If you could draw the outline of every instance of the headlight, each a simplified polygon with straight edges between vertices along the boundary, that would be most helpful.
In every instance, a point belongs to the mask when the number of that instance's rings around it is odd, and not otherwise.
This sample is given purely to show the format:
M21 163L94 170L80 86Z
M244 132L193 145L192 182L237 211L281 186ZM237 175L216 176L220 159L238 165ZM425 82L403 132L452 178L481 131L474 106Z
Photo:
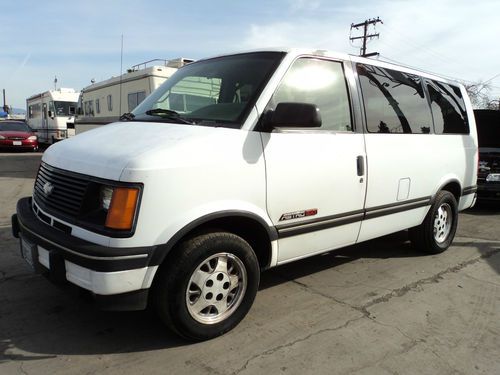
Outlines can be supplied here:
M5 138L5 137L1 135L0 136L0 140L6 139Z
M113 193L113 187L107 186L102 186L100 190L100 208L105 210L108 211L111 204L111 201Z
M33 141L37 140L37 136L35 135L31 136L26 139L29 140Z
M500 174L496 173L491 173L493 174L489 174L486 178L486 181L489 182L500 182Z
M130 230L133 226L139 194L139 188L134 188L120 187L102 186L100 190L100 208L107 211L105 226L108 228L122 230Z

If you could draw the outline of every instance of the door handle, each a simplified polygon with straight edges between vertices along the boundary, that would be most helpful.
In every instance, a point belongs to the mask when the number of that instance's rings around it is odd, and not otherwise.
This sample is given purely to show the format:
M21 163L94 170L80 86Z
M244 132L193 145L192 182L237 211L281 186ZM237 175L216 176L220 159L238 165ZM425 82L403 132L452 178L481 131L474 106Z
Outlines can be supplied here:
M365 173L364 161L364 157L362 156L357 156L357 175L359 176L363 176Z

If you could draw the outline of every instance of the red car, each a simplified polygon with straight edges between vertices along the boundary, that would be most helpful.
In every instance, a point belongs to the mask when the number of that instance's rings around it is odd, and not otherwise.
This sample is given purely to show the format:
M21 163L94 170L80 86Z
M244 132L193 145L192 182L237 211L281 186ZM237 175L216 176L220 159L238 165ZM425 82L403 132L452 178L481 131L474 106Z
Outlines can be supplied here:
M37 151L38 149L38 138L31 128L26 123L19 121L15 121L5 120L0 122L0 148L13 150L13 149Z

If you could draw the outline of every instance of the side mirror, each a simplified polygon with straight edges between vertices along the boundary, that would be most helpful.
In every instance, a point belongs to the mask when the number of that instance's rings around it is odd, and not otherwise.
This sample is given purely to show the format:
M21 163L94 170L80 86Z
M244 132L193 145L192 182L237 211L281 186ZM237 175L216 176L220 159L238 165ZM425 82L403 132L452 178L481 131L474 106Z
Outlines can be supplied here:
M53 113L50 109L48 112L48 116L51 118L54 118Z
M283 102L278 104L275 110L271 113L266 122L266 127L272 127L277 128L281 127L286 128L306 128L321 127L322 122L320 112L316 105L307 103L295 103Z

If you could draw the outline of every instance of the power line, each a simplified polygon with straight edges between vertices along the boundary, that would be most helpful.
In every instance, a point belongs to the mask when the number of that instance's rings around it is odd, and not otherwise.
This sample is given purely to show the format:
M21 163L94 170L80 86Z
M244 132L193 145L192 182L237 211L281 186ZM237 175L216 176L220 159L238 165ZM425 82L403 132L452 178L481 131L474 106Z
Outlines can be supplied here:
M368 19L361 23L355 24L351 24L351 34L354 27L357 31L361 27L363 27L363 36L353 37L349 37L350 41L361 39L364 41L360 50L360 56L367 57L374 56L378 56L378 53L366 53L366 48L367 40L375 37L379 38L379 33L368 34L368 28L371 24L375 26L378 22L383 23L378 16L376 19Z

